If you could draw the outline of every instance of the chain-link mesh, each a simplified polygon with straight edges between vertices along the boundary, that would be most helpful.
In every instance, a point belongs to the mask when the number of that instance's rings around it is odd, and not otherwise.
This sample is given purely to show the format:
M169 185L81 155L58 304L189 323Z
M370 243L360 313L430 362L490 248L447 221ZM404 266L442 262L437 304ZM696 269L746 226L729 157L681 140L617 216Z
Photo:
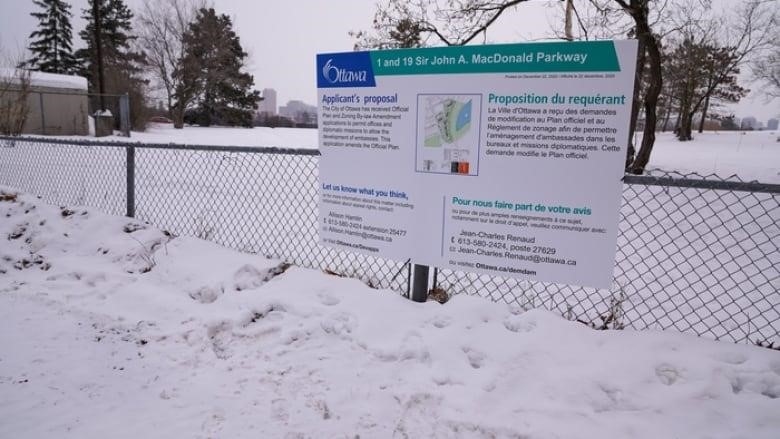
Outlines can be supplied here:
M39 196L48 203L63 205L79 205L92 206L112 215L121 215L125 214L126 192L126 154L124 149L95 143L65 144L52 143L47 139L17 139L0 137L0 184L9 185Z
M357 278L374 287L391 289L408 294L410 264L330 249L319 245L317 209L318 195L318 152L314 150L282 150L270 148L182 147L125 143L105 143L63 140L0 137L0 183L38 195L49 203L94 206L107 213L125 215L127 196L127 148L135 149L135 217L179 235L197 236L238 250L260 254L304 267L324 269L334 274Z
M206 150L202 149L136 148L136 216L178 234L192 235L243 251L281 259L299 266L324 269L342 275L358 278L370 285L407 292L408 266L398 262L330 249L319 245L317 208L318 198L318 156L315 151L291 151L280 153Z
M734 177L723 179L713 175L691 179L691 174L665 173L656 170L652 175L661 176L661 181L639 178L624 185L613 287L605 290L496 277L446 270L438 271L437 284L449 292L473 294L525 308L545 308L596 327L606 328L669 329L720 339L750 343L780 341L780 190L746 191L747 184L724 185L731 189L719 189L720 183L740 180ZM687 177L681 181L672 178Z
M613 288L603 290L498 277L441 269L435 274L435 283L451 294L472 294L524 308L545 308L596 327L675 330L720 339L750 343L780 341L780 191L777 186L740 183L738 178L655 172L653 177L630 177L624 186ZM325 248L318 244L318 155L317 151L214 147L178 147L170 145L116 144L0 137L0 182L41 196L50 203L90 205L112 214L126 213L126 148L135 148L135 216L178 234L194 235L247 252L254 252L306 267L319 268L363 280L373 286L408 292L409 264Z

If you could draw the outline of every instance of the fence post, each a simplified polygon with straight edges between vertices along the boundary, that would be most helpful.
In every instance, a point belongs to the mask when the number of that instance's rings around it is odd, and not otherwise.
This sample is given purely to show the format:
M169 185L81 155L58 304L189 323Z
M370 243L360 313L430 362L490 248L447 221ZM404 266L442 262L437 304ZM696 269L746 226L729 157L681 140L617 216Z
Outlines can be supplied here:
M425 265L414 264L413 285L411 296L411 299L416 302L424 302L427 300L428 290L429 267Z
M126 147L126 187L127 191L126 198L126 217L135 217L135 146L130 145Z

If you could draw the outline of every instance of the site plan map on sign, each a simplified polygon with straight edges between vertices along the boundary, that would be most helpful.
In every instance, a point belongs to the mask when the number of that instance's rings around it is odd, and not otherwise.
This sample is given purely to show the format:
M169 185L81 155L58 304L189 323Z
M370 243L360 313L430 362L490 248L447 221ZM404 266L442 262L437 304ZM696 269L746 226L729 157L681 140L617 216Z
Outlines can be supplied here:
M417 164L416 171L423 172L472 175L478 175L479 121L480 95L430 95L420 94L418 98L418 118Z

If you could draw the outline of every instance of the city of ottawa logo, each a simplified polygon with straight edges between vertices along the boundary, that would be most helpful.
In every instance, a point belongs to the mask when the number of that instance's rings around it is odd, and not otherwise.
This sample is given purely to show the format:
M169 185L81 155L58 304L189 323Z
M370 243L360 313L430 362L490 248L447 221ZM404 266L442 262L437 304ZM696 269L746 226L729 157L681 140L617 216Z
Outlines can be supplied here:
M363 83L368 81L368 72L364 70L355 71L337 67L338 66L333 65L333 59L330 57L324 65L322 71L323 76L330 84L351 83Z

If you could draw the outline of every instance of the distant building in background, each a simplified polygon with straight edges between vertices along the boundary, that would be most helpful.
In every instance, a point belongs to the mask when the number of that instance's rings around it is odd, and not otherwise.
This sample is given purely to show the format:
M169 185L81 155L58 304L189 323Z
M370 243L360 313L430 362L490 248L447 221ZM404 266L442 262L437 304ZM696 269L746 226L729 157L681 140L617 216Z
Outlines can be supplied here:
M767 129L770 130L777 130L779 122L778 119L774 118L767 120Z
M312 105L307 104L299 100L289 100L287 105L279 107L279 115L289 118L297 123L308 124L317 124L317 107Z
M741 122L740 129L758 129L759 125L756 118L751 116L750 116L743 118Z
M277 94L275 89L269 88L265 88L262 92L263 99L258 105L258 114L263 115L277 115Z
M267 88L263 90L264 100L259 103L254 122L255 126L280 127L316 128L318 120L317 117L317 107L298 100L290 100L283 106L276 107L277 95L274 89Z

